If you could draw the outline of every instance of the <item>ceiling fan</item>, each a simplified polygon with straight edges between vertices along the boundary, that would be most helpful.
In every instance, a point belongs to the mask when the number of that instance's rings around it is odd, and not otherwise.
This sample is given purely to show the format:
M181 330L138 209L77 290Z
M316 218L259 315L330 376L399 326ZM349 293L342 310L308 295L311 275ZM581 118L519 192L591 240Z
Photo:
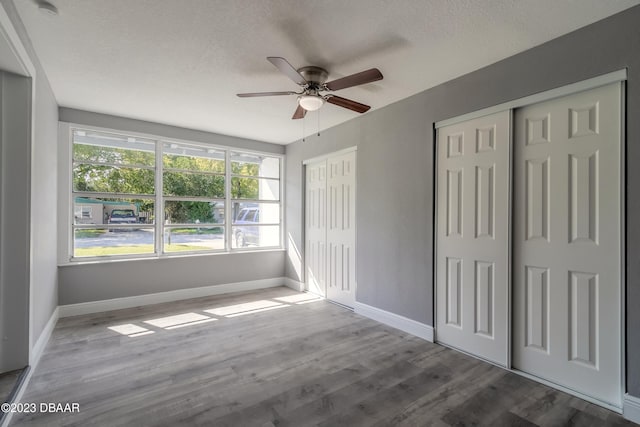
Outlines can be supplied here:
M305 117L307 111L313 111L319 109L326 102L361 113L368 111L371 107L349 99L330 94L320 94L326 91L334 91L364 84L383 79L381 72L376 68L370 69L328 82L326 81L329 74L327 70L316 66L306 66L296 70L287 60L281 57L267 57L267 60L302 88L302 92L296 92L291 91L273 92L245 93L236 94L239 97L254 97L288 95L298 95L298 106L292 119L300 119Z

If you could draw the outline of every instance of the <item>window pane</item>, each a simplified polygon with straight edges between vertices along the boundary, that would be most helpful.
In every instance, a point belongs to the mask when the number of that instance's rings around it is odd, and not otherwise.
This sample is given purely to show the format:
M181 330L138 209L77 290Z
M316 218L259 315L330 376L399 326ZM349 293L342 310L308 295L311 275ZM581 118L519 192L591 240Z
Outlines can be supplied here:
M225 173L225 151L203 147L199 147L174 143L163 143L163 162L164 168L168 169L172 168L176 169L211 172L221 173Z
M154 253L154 228L121 229L121 230L108 229L104 227L97 227L88 229L74 229L74 257L90 257L120 255L145 254L150 254Z
M113 193L148 194L154 194L154 178L155 174L153 170L128 167L118 167L83 164L76 164L73 169L73 187L74 191Z
M224 227L183 227L177 228L171 227L165 229L164 242L164 252L200 251L223 250L225 249Z
M74 224L152 224L154 221L154 199L112 199L100 198L74 197Z
M172 201L165 201L165 222L168 224L220 224L224 223L224 202L218 202Z
M230 154L231 160L232 174L251 176L255 176L278 179L280 176L280 159L276 157L266 157L261 155L245 153L231 152Z
M279 195L280 183L278 180L258 178L254 178L232 177L231 188L232 198L237 199L270 200L279 200Z
M260 223L261 224L278 224L280 221L280 205L276 203L262 203L240 202L233 202L232 218L234 219L234 224Z
M138 165L153 166L155 163L155 142L141 138L127 137L113 134L75 130L73 133L73 160L79 162L83 161L112 163L128 165Z
M232 229L232 248L257 247L272 247L280 245L280 226L265 226L255 225L253 226L234 226Z
M224 198L225 193L224 176L212 175L206 175L194 173L174 172L165 172L163 177L164 195L169 196L184 196L193 197L216 198Z

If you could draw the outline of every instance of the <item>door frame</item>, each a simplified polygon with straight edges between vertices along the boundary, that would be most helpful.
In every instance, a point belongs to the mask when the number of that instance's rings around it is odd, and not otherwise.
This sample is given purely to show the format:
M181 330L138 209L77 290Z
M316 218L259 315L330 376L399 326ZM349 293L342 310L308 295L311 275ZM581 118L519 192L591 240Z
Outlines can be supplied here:
M303 227L303 240L304 256L302 261L304 286L304 290L310 292L309 286L307 264L307 233L306 190L307 165L327 160L332 157L349 153L356 152L355 202L355 218L354 231L356 238L354 244L354 249L356 254L355 259L355 264L354 301L358 302L356 298L357 292L358 271L357 264L357 226L358 228L357 216L357 146L353 146L339 150L306 159L302 162L303 169L302 202L303 213L302 217ZM351 310L355 308L350 307L346 307L337 302L327 299L327 300ZM323 298L326 298L327 293L325 287Z
M28 136L24 142L28 145L29 155L29 162L26 167L29 178L28 188L31 195L31 180L32 172L31 167L33 140L35 131L36 99L36 69L10 18L5 5L0 3L0 41L12 54L10 67L7 71L30 79L29 117L26 117L24 125ZM27 312L26 321L27 325L22 325L28 332L27 348L28 360L24 360L26 365L34 363L37 355L34 349L33 316L33 274L32 255L31 250L27 261L28 267L25 273L28 283L26 307ZM31 199L27 208L28 220L26 224L27 233L25 237L28 241L29 247L33 247L33 237L31 233L32 226L31 221ZM22 323L23 319L18 319L16 323ZM0 286L5 286L1 282Z
M435 320L437 316L437 237L438 223L437 218L438 154L437 131L441 128L510 109L510 140L511 148L509 156L510 173L513 173L513 143L514 139L513 116L515 109L566 96L615 83L619 83L620 97L620 168L619 172L620 188L620 299L620 347L621 366L620 370L621 406L615 406L527 373L514 369L512 365L513 283L512 255L513 249L512 239L513 191L512 178L509 184L509 235L508 298L508 315L510 320L508 328L507 368L504 367L470 353L455 349L473 357L588 401L618 413L623 413L626 390L626 337L627 333L626 322L626 254L626 162L626 88L627 68L620 70L503 103L490 107L436 122L433 126L434 155L433 220L433 275L432 279L433 293L433 308L434 342L447 346L437 341L437 330Z

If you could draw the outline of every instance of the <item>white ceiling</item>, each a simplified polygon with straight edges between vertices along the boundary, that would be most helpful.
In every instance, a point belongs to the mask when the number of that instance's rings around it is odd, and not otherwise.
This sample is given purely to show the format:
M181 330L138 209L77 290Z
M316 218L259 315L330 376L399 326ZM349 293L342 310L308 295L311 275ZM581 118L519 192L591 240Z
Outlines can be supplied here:
M238 92L298 90L297 86L266 60L267 56L283 56L297 68L306 65L319 65L330 71L330 80L377 66L384 75L384 80L336 93L377 108L394 102L557 37L640 3L636 0L233 0L50 0L59 8L59 16L48 16L39 12L33 0L14 0L61 106L82 109L282 144L302 138L303 121L290 119L296 107L296 97L236 98ZM321 130L357 117L357 113L327 104L320 111ZM308 113L304 124L307 134L317 131L317 113Z

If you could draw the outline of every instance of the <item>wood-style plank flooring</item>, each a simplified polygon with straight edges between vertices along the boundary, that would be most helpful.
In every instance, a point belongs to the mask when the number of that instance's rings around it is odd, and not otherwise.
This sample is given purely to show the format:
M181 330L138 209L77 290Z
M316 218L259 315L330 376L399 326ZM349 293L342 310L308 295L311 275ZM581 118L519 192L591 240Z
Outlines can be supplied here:
M323 300L285 288L272 289L218 296L61 319L25 392L22 402L78 402L80 413L55 414L49 413L25 414L14 417L11 426L310 426L403 426L488 425L492 426L567 425L599 426L630 425L620 415L460 353L398 331Z

